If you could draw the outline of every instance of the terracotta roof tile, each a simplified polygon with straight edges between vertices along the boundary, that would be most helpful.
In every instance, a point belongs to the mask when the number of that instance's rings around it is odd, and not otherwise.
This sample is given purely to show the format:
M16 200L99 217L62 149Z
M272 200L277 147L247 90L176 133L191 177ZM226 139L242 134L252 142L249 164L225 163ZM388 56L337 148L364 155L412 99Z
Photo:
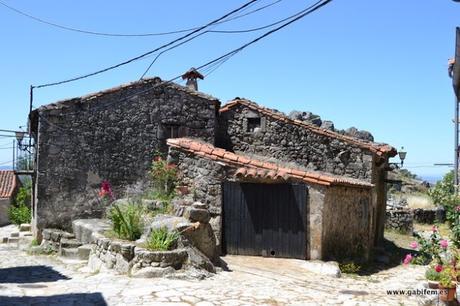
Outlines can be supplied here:
M17 184L17 179L15 175L14 171L0 171L0 198L10 198L13 194Z
M305 128L315 133L347 142L368 150L380 156L385 155L391 157L396 156L397 152L395 148L387 144L380 144L363 140L331 131L303 121L291 119L285 116L279 114L267 108L260 106L254 102L243 99L235 99L226 104L220 109L220 113L226 112L238 105L243 105L249 108L257 111L263 114L280 121L297 125Z
M369 188L374 186L367 182L344 177L339 177L322 173L290 168L282 167L273 163L262 161L246 156L239 155L220 148L216 148L209 144L201 143L200 141L187 138L167 139L167 144L172 147L217 161L224 162L228 165L237 168L235 175L247 177L275 179L282 179L286 181L292 178L301 181L328 186L331 185L338 185L355 186ZM202 148L198 152L196 148Z

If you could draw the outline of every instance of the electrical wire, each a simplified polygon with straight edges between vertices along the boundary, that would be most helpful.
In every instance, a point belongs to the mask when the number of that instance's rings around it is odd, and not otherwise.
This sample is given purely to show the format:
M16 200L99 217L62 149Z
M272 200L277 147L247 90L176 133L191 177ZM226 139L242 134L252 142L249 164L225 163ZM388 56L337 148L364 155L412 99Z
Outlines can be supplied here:
M198 67L197 70L205 69L207 66L213 67L220 66L224 62L237 53L240 52L249 46L272 34L293 23L324 6L334 0L321 0L301 11L304 12L295 18L276 28L269 31L244 45L229 52ZM128 100L133 97L150 91L160 86L166 85L175 81L181 78L181 74L167 81L163 81L145 90L132 95L128 96L121 100L117 100L111 103L121 103ZM105 104L102 106L106 108L110 104ZM44 118L42 115L40 118Z
M227 60L248 47L254 44L268 36L269 36L275 33L289 25L303 18L321 8L333 1L334 0L320 0L303 10L301 14L287 22L273 29L254 39L238 48L235 49L197 68L199 70L214 63L214 62L218 62L223 59L227 57L226 61Z
M304 9L294 14L277 21L264 26L259 27L250 29L242 30L229 31L225 31L207 30L196 35L165 50L164 50L157 55L149 65L140 78L141 80L146 75L153 65L158 59L161 55L182 45L194 39L207 33L246 33L251 32L258 31L269 28L282 23L289 20L297 17L301 15L315 6L324 0L319 0L319 1ZM217 67L215 70L219 68Z
M76 77L61 81L34 86L32 88L41 88L59 85L75 81L86 78L106 72L115 69L133 62L145 57L162 49L169 47L175 43L187 38L216 23L238 12L260 0L251 0L243 5L208 23L185 35L178 38L159 47L135 57L120 63L91 73Z
M58 24L56 23L39 18L20 10L9 5L2 1L0 1L0 5L16 13L40 23L44 24L64 30L74 32L85 34L100 36L115 37L141 37L160 36L178 34L193 31L198 29L201 27L194 27L185 29L162 32L152 33L136 33L132 34L114 33L110 33L94 31L85 30L81 29ZM270 7L282 1L283 0L276 0L259 8L255 9L243 14L221 21L215 24L221 24L235 20L253 14L262 10Z

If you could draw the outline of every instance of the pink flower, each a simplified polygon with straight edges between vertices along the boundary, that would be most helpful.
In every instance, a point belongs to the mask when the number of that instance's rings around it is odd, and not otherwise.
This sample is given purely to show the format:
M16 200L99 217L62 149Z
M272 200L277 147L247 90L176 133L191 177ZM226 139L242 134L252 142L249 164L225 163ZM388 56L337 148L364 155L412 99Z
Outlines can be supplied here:
M155 162L160 161L162 160L161 156L155 156L154 159Z
M413 257L411 254L407 254L403 261L404 265L407 265L412 261Z
M440 240L440 245L443 249L447 249L448 245L448 241L444 239Z
M412 249L416 249L418 247L418 243L415 241L411 242L409 245Z
M460 212L460 205L459 205L455 207L455 211L458 212Z
M434 233L438 231L438 227L435 225L433 225L432 230L433 234Z
M438 273L440 273L443 269L442 265L439 264L435 266L435 271Z

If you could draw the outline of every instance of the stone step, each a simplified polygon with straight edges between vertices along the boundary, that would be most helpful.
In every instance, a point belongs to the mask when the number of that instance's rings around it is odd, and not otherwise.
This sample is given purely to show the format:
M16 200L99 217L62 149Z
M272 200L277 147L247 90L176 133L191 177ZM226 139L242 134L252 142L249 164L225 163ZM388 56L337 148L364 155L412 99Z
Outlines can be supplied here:
M60 256L65 257L71 259L79 259L79 253L78 248L62 248L60 251Z
M79 259L84 260L88 260L89 258L90 253L92 249L92 245L90 244L86 244L79 247L78 248L78 255Z
M8 243L8 237L2 237L2 243Z
M30 232L31 230L31 225L29 224L21 224L19 227L19 231L22 232Z
M79 241L75 239L70 239L62 238L60 242L61 249L62 248L77 248L83 244Z
M10 235L10 237L17 238L15 237L19 237L19 232L12 232Z
M24 232L23 231L22 236L27 237L33 236L33 233L31 232Z
M8 243L17 243L19 242L19 238L17 237L9 237L8 239Z

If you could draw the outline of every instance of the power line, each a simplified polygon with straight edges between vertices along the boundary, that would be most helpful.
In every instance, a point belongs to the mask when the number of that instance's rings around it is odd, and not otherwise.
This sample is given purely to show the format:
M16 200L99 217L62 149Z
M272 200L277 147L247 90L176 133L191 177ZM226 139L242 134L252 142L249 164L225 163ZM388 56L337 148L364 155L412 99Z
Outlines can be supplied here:
M74 32L85 34L100 36L115 37L139 37L162 36L167 35L178 34L192 31L196 30L201 27L195 27L184 29L163 32L151 33L136 33L132 34L120 33L111 33L85 30L68 26L62 25L49 21L43 19L32 15L11 6L7 4L0 0L0 5L16 13L33 20L38 22L44 24L64 30ZM221 24L244 17L262 10L272 6L282 1L283 0L277 0L273 2L243 14L221 21L215 24Z
M286 21L294 18L300 15L317 4L324 0L321 0L310 6L294 14L282 19L272 23L262 26L254 28L241 30L207 30L198 34L167 49L159 53L153 60L149 65L140 78L141 80L145 76L153 65L158 59L161 55L182 45L194 39L207 33L233 33L231 34L240 33L246 33L263 30L264 29L269 28L282 23Z
M36 86L33 86L33 88L41 88L58 85L75 81L106 72L125 65L138 60L164 48L168 47L173 44L177 42L187 38L200 31L240 11L254 3L260 0L251 0L238 8L233 10L226 14L202 26L191 32L172 41L152 50L130 59L115 65L99 70L95 72L65 80Z
M304 12L292 20L276 28L269 31L244 45L229 52L224 55L210 61L198 67L197 70L209 68L219 66L229 59L231 57L237 53L243 50L247 47L276 32L302 18L324 6L333 0L321 0L301 11ZM146 93L160 86L169 84L181 78L181 75L179 75L167 81L163 81L160 83L155 85L150 88L126 97L121 100L115 100L109 104L100 105L105 108L110 105L114 103L121 103L127 101L131 98L138 95ZM50 124L62 130L64 130L63 128L51 123L45 118L40 115L39 116ZM69 113L66 115L71 115L76 113Z
M256 38L240 47L233 50L205 64L197 68L198 70L216 62L220 61L225 58L230 59L226 57L231 57L242 51L249 46L280 30L289 25L301 19L319 9L333 1L333 0L320 0L303 10L302 13L293 19L285 23L280 26L273 29Z

